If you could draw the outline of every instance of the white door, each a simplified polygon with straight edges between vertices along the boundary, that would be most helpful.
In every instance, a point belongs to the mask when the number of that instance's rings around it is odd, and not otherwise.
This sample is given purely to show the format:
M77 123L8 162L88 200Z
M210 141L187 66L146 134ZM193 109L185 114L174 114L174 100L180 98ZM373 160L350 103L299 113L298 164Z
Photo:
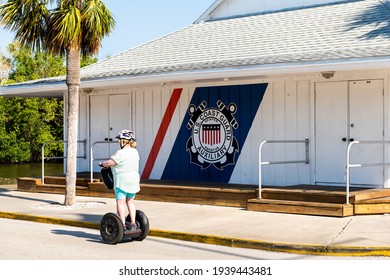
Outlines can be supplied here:
M343 139L348 139L348 120L347 116L348 104L347 94L348 82L334 82L332 83L320 83L316 84L316 133L315 137L316 141L316 184L342 184L344 179L345 167L345 156L347 144Z
M128 94L122 94L120 95L104 95L90 96L90 133L91 145L95 143L93 147L93 155L94 159L108 159L119 147L115 137L117 136L119 131L123 129L129 129L130 119L130 99ZM99 160L95 160L93 164L94 170L98 170L98 164Z
M362 141L383 141L384 137L383 110L383 80L368 80L366 81L353 81L349 83L350 91L350 120L349 124L350 138ZM351 149L351 163L384 163L384 148L383 144L354 144ZM383 175L384 170L382 166L374 166L376 167L352 168L351 171L350 184L377 185L384 186Z
M315 160L316 184L324 184L345 185L345 179L346 153L348 144L353 140L368 141L383 141L383 80L364 81L351 81L339 82L317 83L315 87L315 104L316 120L315 124L316 150ZM373 163L383 162L383 145L371 145L355 144L351 149L351 163ZM351 169L351 184L360 185L368 185L372 186L383 185L383 167L368 167Z
M115 138L121 130L126 129L131 129L130 124L130 113L131 111L129 95L128 94L124 95L110 95L109 100L109 132L108 137L110 141L116 141L117 139ZM110 149L109 152L111 156L120 146L116 143L109 145Z
M104 142L108 141L109 130L108 105L108 96L104 95L99 96L90 96L90 142L92 146L93 158L96 159L93 163L93 169L98 171L98 163L101 159L105 159L109 158L109 148L107 144L97 143L98 142Z

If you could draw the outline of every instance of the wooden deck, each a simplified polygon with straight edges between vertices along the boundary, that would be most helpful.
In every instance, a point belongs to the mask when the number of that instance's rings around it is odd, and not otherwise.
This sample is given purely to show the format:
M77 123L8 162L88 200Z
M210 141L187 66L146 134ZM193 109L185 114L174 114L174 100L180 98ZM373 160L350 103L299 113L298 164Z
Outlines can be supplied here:
M389 213L390 209L390 189L356 188L350 188L349 203L346 203L346 194L345 187L300 185L299 186L263 188L261 200L257 198L248 200L247 209L251 211L274 212L282 213L303 214L325 216L332 216L341 217L366 214L380 214Z
M304 185L281 187L262 187L262 199L258 199L258 191L256 186L246 185L198 184L148 180L141 182L141 191L137 195L137 200L156 201L235 207L245 208L249 211L269 212L326 216L343 217L357 215L390 213L390 189L350 188L349 203L346 203L345 187L339 187ZM28 178L18 178L18 190L34 192L65 194L65 178L47 176L43 185L40 179ZM89 179L80 177L77 181L76 194L82 196L114 198L113 191L106 188L98 177L91 183Z

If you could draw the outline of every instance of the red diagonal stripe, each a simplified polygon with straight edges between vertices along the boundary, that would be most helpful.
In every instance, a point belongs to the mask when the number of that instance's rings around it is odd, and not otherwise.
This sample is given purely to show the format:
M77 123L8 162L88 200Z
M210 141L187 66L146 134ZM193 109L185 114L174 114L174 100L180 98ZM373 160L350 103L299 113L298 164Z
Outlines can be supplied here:
M141 178L144 179L149 179L151 173L163 142L165 136L169 126L176 107L183 89L182 88L178 88L173 90L172 94L165 112L161 123L158 131L155 138L152 148L150 152L143 171Z

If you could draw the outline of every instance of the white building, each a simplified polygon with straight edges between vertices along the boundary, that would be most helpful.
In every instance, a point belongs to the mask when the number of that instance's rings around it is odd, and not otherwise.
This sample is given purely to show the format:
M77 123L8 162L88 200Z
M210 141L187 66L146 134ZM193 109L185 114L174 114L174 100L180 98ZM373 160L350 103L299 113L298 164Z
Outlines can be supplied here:
M369 0L339 1L335 0L217 0L194 24L135 48L103 60L83 69L80 97L79 140L86 139L87 159L79 159L77 171L90 171L90 147L93 146L93 159L109 157L117 147L117 143L107 144L123 128L133 129L136 133L141 160L141 170L143 179L214 182L257 185L259 181L259 144L265 140L308 140L307 151L305 143L273 144L263 145L262 161L291 161L308 159L308 163L265 165L262 169L262 184L280 186L301 184L322 185L345 185L347 147L351 140L382 142L378 144L354 144L351 150L351 163L390 163L389 148L386 141L390 140L390 93L389 89L390 65L390 5L387 1ZM67 96L64 76L12 85L0 88L1 96ZM389 173L386 166L376 165L370 167L352 168L350 183L359 186L389 187ZM99 170L96 159L92 164L95 171Z

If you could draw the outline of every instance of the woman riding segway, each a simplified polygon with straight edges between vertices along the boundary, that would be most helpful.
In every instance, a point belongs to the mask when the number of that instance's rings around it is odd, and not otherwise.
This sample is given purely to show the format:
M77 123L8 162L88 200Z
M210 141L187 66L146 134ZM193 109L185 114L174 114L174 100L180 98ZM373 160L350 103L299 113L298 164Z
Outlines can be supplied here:
M116 138L120 139L119 140L120 149L113 154L109 160L99 163L100 166L106 168L111 168L112 170L113 187L115 191L116 205L118 215L123 225L124 234L133 232L148 231L149 228L147 219L143 212L136 209L134 201L136 194L140 189L139 160L139 155L136 148L137 144L134 132L129 130L121 130ZM101 225L101 232L104 240L104 235L111 234L110 230L113 225L107 225L107 222L103 219ZM141 215L144 221L142 227L136 218ZM129 215L126 220L126 211ZM146 237L144 232L142 239ZM108 236L110 240L113 236Z

